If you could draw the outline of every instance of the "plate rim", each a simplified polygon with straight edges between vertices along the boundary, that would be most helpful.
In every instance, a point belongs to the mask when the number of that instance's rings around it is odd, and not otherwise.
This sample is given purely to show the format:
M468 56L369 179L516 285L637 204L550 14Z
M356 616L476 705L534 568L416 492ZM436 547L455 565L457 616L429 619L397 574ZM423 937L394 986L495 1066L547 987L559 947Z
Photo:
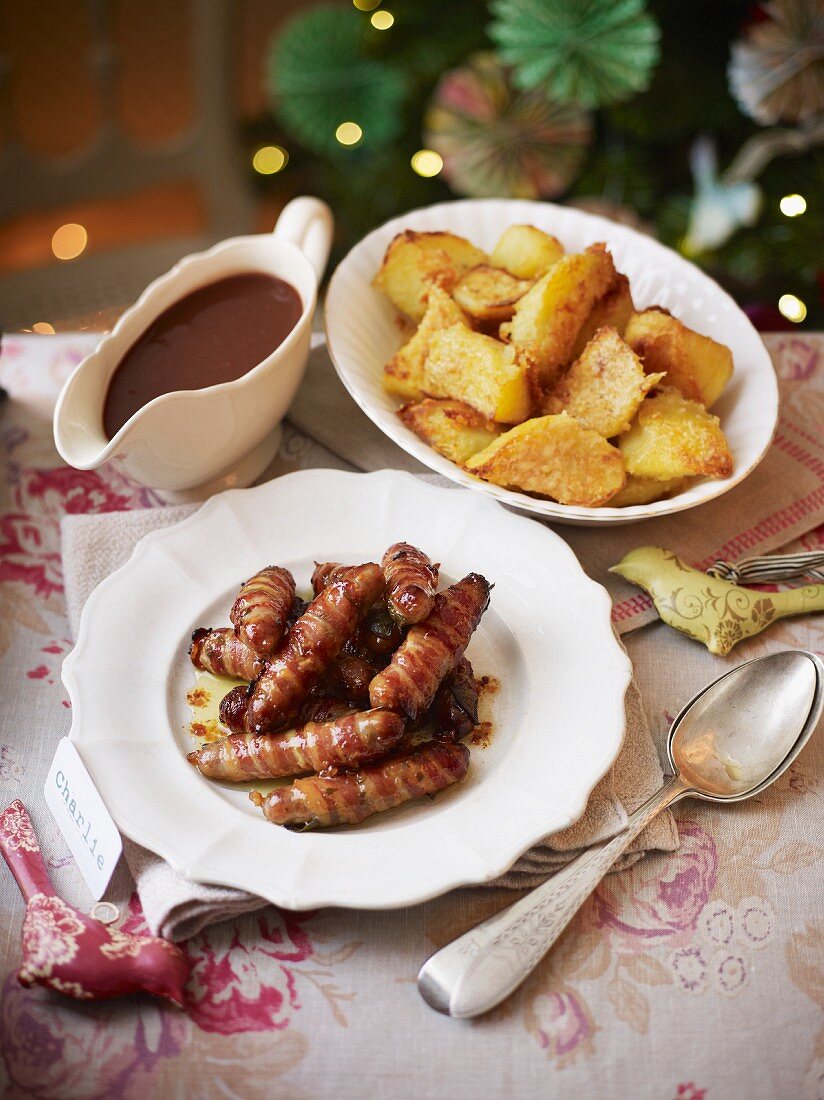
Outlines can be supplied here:
M211 838L195 849L186 839L186 829L167 840L151 830L148 823L134 820L107 783L106 790L95 780L105 803L122 834L166 861L177 873L198 883L241 889L287 909L303 909L328 906L374 910L393 909L421 903L457 888L482 884L503 875L523 853L549 833L537 827L519 834L519 839L502 858L479 873L459 869L434 879L431 888L414 887L407 891L397 891L391 896L352 900L334 894L328 895L317 885L313 893L303 888L301 895L252 885L239 860L236 876L222 868L220 875L211 875L199 864L208 859L219 837ZM234 489L215 495L193 514L169 526L148 533L139 540L127 561L100 582L83 606L76 644L64 661L61 676L72 703L72 722L69 737L92 772L88 756L95 744L84 739L81 728L84 721L82 695L84 691L76 667L82 659L98 605L107 598L107 592L127 577L134 563L166 539L174 538L179 529L201 523L227 497L270 490L285 479L305 480L317 477L390 481L414 482L417 487L438 494L456 492L453 486L435 486L406 471L386 470L364 473L319 468L296 471L250 489ZM632 678L632 663L611 625L610 614L612 602L605 588L586 573L570 546L552 529L541 523L544 535L555 542L560 553L566 554L581 583L602 606L597 628L603 631L603 653L610 652L610 669L616 672L615 685L608 709L614 720L609 731L604 728L604 741L609 734L610 746L604 756L603 768L587 781L569 812L569 820L553 828L553 832L568 828L582 817L593 789L613 765L623 745L626 729L625 695ZM529 518L506 509L507 521L529 523ZM242 815L236 827L242 830L246 821L256 825L256 819ZM490 508L500 507L490 500ZM163 736L174 736L170 729Z
M486 495L523 512L574 525L619 525L676 514L717 500L749 477L766 456L771 446L778 426L780 407L778 381L769 352L760 334L735 300L718 282L692 262L656 239L629 226L600 215L569 206L538 200L496 198L447 200L414 208L377 226L351 247L332 272L323 304L323 323L328 353L340 381L361 410L389 440L431 470L461 486ZM706 495L698 500L685 499L689 493L644 505L591 508L539 499L476 478L439 454L421 440L388 433L382 423L381 412L357 386L341 354L330 325L330 302L334 303L335 288L346 274L345 267L359 250L390 230L397 232L410 227L404 222L423 213L478 205L538 207L574 215L592 226L595 233L616 230L660 251L669 262L675 262L696 275L711 292L730 306L749 328L760 346L758 350L769 371L763 371L769 390L771 424L758 452L745 466L723 480L706 480L691 488L706 489Z

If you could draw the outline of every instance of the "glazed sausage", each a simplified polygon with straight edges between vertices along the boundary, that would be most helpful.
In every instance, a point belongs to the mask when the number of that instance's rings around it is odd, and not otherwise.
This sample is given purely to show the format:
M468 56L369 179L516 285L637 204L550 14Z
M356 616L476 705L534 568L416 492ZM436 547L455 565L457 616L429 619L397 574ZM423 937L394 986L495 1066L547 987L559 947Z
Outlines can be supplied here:
M251 687L246 711L245 728L248 733L265 733L282 727L293 718L302 702L316 681L335 659L368 610L382 594L385 584L381 569L372 562L348 570L322 590L292 627L283 646L272 658Z
M315 595L318 595L327 585L332 580L334 575L347 568L340 563L336 562L316 562L311 581L312 588Z
M218 676L227 676L249 681L255 679L263 671L264 664L244 643L237 638L230 627L209 630L201 628L193 633L189 653L195 667Z
M462 780L469 767L469 751L464 745L427 742L409 752L352 772L329 777L313 776L298 780L289 786L276 789L264 797L258 792L252 792L249 797L261 807L268 820L276 824L305 829L359 823L373 814L383 812L411 800L434 794Z
M323 722L352 713L354 707L339 695L331 692L328 684L323 692L318 692L319 683L299 709L296 718L297 724L305 724L309 722ZM233 689L224 696L220 705L220 722L233 733L244 733L246 711L248 700L248 688L242 685ZM368 704L368 688L363 696Z
M470 662L464 657L455 670L446 677L438 689L428 715L434 726L434 737L438 740L461 740L471 732L478 723L478 688Z
M295 579L287 569L276 566L270 566L261 570L242 585L230 613L230 618L238 638L260 657L267 657L274 652L287 630L295 596Z
M336 696L324 694L309 695L300 708L298 714L298 724L304 724L308 722L323 722L352 713L353 707Z
M370 710L323 722L311 722L283 733L274 735L235 734L207 744L188 754L188 760L209 778L239 782L254 778L275 778L317 771L330 767L354 767L387 754L400 742L404 731L404 719L390 711Z
M387 597L390 610L400 623L416 624L427 618L432 611L438 582L438 569L423 552L405 542L398 542L388 548L382 559L382 566L387 583Z
M245 718L248 700L248 688L243 684L230 690L222 699L219 708L219 714L221 723L233 732L243 732L245 728Z
M397 710L413 720L429 708L444 677L457 666L472 635L489 603L490 584L480 574L473 573L437 595L433 612L426 620L410 628L405 640L394 654L389 665L376 676L370 685L371 706Z

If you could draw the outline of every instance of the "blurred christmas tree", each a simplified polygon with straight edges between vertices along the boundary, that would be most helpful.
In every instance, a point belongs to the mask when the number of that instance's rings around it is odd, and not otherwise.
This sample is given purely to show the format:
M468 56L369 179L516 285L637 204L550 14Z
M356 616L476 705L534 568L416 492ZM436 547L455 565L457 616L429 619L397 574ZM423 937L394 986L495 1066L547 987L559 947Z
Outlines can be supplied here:
M525 196L577 204L643 227L705 268L731 291L761 327L824 327L824 7L820 0L782 0L756 5L744 0L490 0L369 0L307 6L274 36L263 75L273 112L249 128L250 155L263 146L277 151L255 157L259 185L287 196L304 190L321 195L336 209L339 254L377 224L410 208L464 195Z

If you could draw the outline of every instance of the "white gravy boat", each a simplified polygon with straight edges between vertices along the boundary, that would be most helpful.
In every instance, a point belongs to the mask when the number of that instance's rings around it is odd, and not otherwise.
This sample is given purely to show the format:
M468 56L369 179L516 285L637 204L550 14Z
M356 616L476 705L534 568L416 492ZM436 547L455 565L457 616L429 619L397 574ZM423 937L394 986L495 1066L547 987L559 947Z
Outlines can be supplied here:
M220 489L252 484L276 454L280 433L276 430L300 384L308 355L318 284L328 259L333 227L332 211L318 199L300 196L285 207L272 233L229 238L204 252L185 257L167 273L151 283L98 346L74 371L60 393L54 416L54 436L58 452L67 463L84 471L114 460L132 478L174 500L201 499ZM103 408L111 376L127 351L161 313L194 290L226 277L247 272L263 272L283 279L297 290L304 308L295 327L267 358L236 380L194 390L173 391L154 398L137 411L109 441L103 428Z

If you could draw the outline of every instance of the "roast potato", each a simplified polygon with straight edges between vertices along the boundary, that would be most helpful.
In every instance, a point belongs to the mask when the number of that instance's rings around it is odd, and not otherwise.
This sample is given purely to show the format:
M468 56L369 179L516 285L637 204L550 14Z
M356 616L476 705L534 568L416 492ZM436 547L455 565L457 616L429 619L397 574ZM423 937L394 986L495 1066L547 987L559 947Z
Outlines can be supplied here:
M373 280L373 285L384 292L398 309L417 322L423 317L430 287L435 283L448 291L452 288L464 271L487 261L485 254L465 239L447 232L434 232L420 233L408 230L394 237L388 247L381 267Z
M709 409L717 399L733 374L733 359L729 348L688 328L667 312L650 309L633 315L626 326L625 339L642 359L647 372L666 372L668 385L676 387L685 397L699 402Z
M630 318L635 313L628 277L617 272L615 280L608 290L595 303L589 315L580 329L573 348L572 356L573 360L578 358L586 345L598 329L604 326L612 327L619 335L623 335Z
M432 334L430 348L424 364L424 390L428 396L454 398L466 402L488 418L501 423L514 424L526 419L531 410L531 396L526 372L515 360L513 349L493 338L473 331L460 324Z
M604 504L622 488L625 480L624 462L620 451L595 432L564 413L531 419L506 432L486 448L466 461L466 468L483 479L508 488L517 489L549 497L561 503L593 507Z
M675 479L664 481L628 475L624 487L613 497L608 502L609 507L621 507L635 505L641 505L657 501L682 490L686 484L686 479Z
M386 390L408 399L421 397L423 393L424 365L429 350L432 334L456 324L466 324L463 313L449 294L436 284L429 289L427 307L423 319L411 338L384 367L383 383Z
M570 362L578 333L597 299L601 297L616 277L611 256L602 245L595 245L583 252L562 257L516 304L512 320L501 326L501 336L509 339L516 352L517 361L528 369L531 379L537 388L550 389L564 367Z
M532 285L532 281L517 278L501 268L483 264L470 269L461 276L452 290L453 299L469 317L483 325L497 325L512 318L515 304Z
M619 445L625 460L628 474L665 481L696 475L723 478L731 475L733 464L729 448L718 418L706 410L702 404L687 399L676 390L665 390L646 398L642 403L635 420L629 431L621 437Z
M546 273L564 254L564 248L556 238L530 225L513 225L506 229L498 241L490 257L490 263L497 267L503 268L520 279L535 279Z
M611 438L628 429L645 396L664 376L660 374L645 375L641 362L632 350L612 328L604 327L597 330L580 357L556 386L553 395L554 401L552 411L565 410L586 427L590 428L606 438Z
M397 411L403 423L440 453L453 462L462 465L473 455L482 450L495 440L502 430L464 402L448 399L441 400L427 399L416 403L408 404Z

